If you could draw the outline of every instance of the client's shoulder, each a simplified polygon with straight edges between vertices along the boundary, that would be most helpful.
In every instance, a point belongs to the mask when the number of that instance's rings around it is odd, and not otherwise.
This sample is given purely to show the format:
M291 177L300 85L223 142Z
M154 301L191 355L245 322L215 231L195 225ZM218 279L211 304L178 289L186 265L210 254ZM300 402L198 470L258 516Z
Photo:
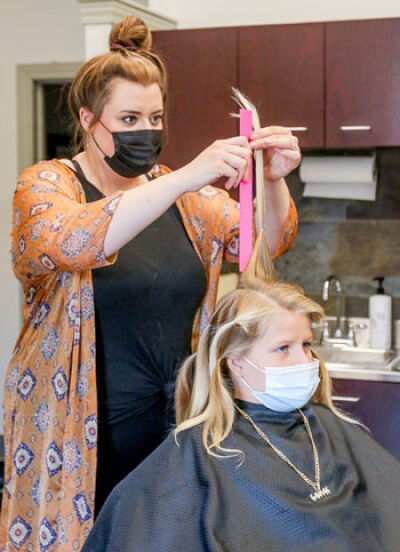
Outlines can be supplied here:
M176 435L174 430L167 437L131 474L142 474L146 471L156 473L162 472L163 470L170 469L172 465L177 468L179 464L183 464L192 459L194 455L199 455L202 451L202 442L201 427L197 426L180 432Z
M338 409L336 412L332 410L327 406L318 404L311 404L310 409L319 420L322 425L327 432L331 432L338 437L340 434L345 435L349 438L353 435L362 436L360 437L370 439L371 435L369 429L359 420L350 414Z
M201 439L201 430L198 426L181 432L175 437L174 431L138 466L119 483L112 493L116 500L124 500L135 492L137 496L148 493L150 489L156 489L160 496L166 496L193 483L194 479L202 472L201 465L205 465L204 454Z

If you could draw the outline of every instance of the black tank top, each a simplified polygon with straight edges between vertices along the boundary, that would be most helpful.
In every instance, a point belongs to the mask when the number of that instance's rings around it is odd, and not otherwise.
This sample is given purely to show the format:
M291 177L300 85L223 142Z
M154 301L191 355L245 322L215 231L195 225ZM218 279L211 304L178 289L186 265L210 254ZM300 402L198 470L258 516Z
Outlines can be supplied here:
M99 416L111 423L119 421L125 416L145 413L163 395L167 398L172 396L177 371L183 359L190 354L191 335L195 314L206 291L206 277L204 268L187 235L178 209L174 203L167 211L121 249L115 264L92 270L93 278L96 325L96 356L99 408ZM74 161L76 172L85 192L87 202L97 201L105 196L86 179L78 163Z

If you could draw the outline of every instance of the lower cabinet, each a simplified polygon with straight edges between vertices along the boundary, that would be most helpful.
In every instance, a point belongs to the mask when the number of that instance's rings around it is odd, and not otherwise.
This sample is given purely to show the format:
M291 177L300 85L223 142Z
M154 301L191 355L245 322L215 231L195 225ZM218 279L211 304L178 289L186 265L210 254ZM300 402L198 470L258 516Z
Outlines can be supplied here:
M333 390L334 402L337 407L356 418L369 428L374 438L384 447L400 460L400 383L364 381L359 380L333 379Z

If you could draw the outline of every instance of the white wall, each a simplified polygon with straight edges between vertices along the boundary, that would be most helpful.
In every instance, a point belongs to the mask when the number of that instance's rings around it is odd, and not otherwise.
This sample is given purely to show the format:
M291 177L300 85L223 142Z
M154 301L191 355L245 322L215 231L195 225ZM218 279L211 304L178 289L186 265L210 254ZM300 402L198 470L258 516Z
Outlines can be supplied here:
M83 29L76 0L1 0L0 63L1 84L0 93L0 158L1 176L0 199L0 264L1 268L0 305L0 400L2 405L4 375L10 359L11 352L19 332L19 311L18 284L11 271L9 250L10 246L9 234L11 223L11 201L17 175L16 96L16 65L21 64L80 61L84 56ZM0 434L3 427L3 415L0 415Z
M289 0L283 1L273 0L149 0L149 8L174 18L178 21L178 28L185 28L228 26L304 22L355 19L395 17L400 16L400 0L394 0L331 0Z

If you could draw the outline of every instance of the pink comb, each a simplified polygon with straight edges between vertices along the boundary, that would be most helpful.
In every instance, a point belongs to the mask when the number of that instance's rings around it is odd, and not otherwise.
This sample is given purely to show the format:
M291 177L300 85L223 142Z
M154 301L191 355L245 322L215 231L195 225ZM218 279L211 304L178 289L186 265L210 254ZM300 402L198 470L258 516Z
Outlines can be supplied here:
M239 195L240 205L240 224L239 247L239 268L240 272L244 271L251 255L253 242L253 159L251 158L249 162L248 173L248 182L242 180L240 183ZM240 135L245 137L249 140L253 130L252 125L252 110L240 109Z

